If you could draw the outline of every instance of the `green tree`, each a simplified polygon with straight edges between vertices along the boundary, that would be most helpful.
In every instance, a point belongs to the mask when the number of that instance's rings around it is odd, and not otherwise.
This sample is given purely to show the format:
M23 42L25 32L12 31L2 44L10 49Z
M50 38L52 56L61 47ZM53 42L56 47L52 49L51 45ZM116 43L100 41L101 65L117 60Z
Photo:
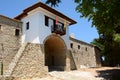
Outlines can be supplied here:
M108 64L110 66L114 66L118 64L120 64L120 1L118 0L74 0L75 3L77 3L76 7L76 11L81 14L79 15L82 17L84 17L88 19L89 20L87 21L92 20L92 26L95 26L98 31L99 35L99 37L98 42L103 45L104 45L104 52L106 64ZM60 0L48 0L45 2L50 3L51 3L51 6L56 6L62 1Z
M55 6L54 7L59 5L57 4L61 2L61 0L47 0L46 3L47 4L51 4L51 7Z
M99 41L99 39L95 39L89 44L91 44L98 47L101 51L101 56L104 56L104 45L102 45Z

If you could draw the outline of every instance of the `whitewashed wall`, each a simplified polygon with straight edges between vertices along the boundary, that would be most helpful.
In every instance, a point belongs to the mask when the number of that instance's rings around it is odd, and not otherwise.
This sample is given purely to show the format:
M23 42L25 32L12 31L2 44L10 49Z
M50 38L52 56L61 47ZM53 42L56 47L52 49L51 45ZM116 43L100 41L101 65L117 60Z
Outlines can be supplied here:
M50 34L51 36L51 26L53 22L53 21L49 19L49 27L45 26L45 15L54 19L55 19L56 15L53 14L47 11L40 8L38 8L34 10L29 13L28 16L24 17L22 20L23 24L22 29L22 43L27 42L36 43L43 44L43 43L47 36L48 37ZM69 35L68 26L66 29L66 35L61 36L65 42L68 49L69 47L70 49L69 43L70 45L69 40ZM64 23L64 20L62 18L58 17L58 21L59 21L63 23ZM26 30L26 23L29 22L29 30Z

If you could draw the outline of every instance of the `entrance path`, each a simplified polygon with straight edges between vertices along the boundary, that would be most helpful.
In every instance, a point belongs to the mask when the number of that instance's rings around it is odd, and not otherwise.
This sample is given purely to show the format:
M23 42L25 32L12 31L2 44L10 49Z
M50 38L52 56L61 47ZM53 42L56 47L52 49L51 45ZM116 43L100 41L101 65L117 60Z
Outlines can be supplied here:
M45 77L41 78L37 78L27 79L21 79L24 80L120 80L120 67L103 67L99 68L85 68L77 70L71 71L63 71L65 72L61 71L57 71L49 72L49 75ZM20 79L15 79L18 80L22 80Z
M48 73L55 78L57 78L63 80L101 80L101 78L95 78L90 72L78 71L72 71L68 72L54 72Z

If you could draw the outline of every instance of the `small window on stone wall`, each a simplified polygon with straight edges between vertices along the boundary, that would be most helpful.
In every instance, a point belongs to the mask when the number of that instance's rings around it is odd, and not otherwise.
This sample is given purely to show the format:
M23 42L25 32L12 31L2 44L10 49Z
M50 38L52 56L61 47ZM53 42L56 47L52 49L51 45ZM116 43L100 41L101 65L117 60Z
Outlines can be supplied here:
M1 24L0 26L0 32L1 30Z
M71 42L70 47L73 48L73 43L72 44Z
M19 31L20 33L19 29L16 29L15 31L15 35L18 36L19 36Z
M78 45L78 49L80 49L80 45Z
M85 51L88 51L88 48L86 46Z

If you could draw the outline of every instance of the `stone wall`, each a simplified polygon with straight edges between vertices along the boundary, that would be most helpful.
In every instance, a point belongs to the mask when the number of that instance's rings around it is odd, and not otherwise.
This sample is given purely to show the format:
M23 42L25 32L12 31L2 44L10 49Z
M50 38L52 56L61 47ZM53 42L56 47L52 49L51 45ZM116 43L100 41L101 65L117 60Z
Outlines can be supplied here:
M78 70L78 68L93 67L97 67L96 62L96 54L94 48L94 46L79 40L73 39L75 38L70 38L71 53L74 59L74 61ZM72 61L71 67L73 70L74 66L73 63Z
M20 47L20 39L21 31L20 27L22 23L18 21L5 17L1 15L0 16L0 61L4 62L3 63L3 74L4 72L8 67L9 64L17 52ZM16 36L16 28L18 31L19 35L17 34Z
M17 63L21 56L27 45L27 43L26 43L22 44L22 45L12 60L9 65L7 70L4 71L6 77L7 76L11 76L12 72L14 69Z
M22 24L22 22L18 20L12 19L8 17L1 15L0 16L0 22L1 24L5 24L10 26L14 26L16 28L21 28Z
M36 44L28 43L24 51L23 52L21 57L17 63L17 64L12 73L12 76L16 77L25 78L38 77L42 77L47 74L48 70L49 69L45 66L44 61L44 54L42 49L42 45L38 44Z
M95 54L96 58L96 65L97 67L101 67L102 65L102 61L100 53L101 50L97 47L95 46L94 48L96 55Z
M11 76L12 75L14 77L26 78L35 77L42 77L47 74L48 70L48 68L49 67L45 66L45 58L44 49L43 45L37 44L27 43L27 46L26 44L25 48L19 57L18 62L17 61L13 62L15 63L13 68L10 73L12 72ZM5 73L4 71L6 71L10 68L9 67L10 64L15 57L19 50L21 46L21 30L22 24L21 22L4 16L0 15L0 62L3 62L3 74L5 75ZM99 50L95 49L94 46L84 42L71 38L70 39L71 44L71 49L69 50L67 50L66 67L66 71L67 69L68 71L71 66L71 69L76 69L86 67L97 67L95 66L100 65L100 60L96 59L99 58Z
M22 23L20 21L16 20L0 15L0 62L3 62L3 75L5 76L9 76L11 73L11 76L24 78L25 77L41 77L47 73L48 71L48 67L45 66L44 61L44 52L42 46L42 45L37 44L33 44L27 43L27 44L19 57L18 56L17 54L20 49L21 45L21 31ZM11 66L13 69L8 70ZM17 62L15 61L12 60L17 60Z
M69 54L70 62L70 69L72 70L76 70L77 68L77 62L76 64L75 59L72 52L70 51L72 50L69 50Z

